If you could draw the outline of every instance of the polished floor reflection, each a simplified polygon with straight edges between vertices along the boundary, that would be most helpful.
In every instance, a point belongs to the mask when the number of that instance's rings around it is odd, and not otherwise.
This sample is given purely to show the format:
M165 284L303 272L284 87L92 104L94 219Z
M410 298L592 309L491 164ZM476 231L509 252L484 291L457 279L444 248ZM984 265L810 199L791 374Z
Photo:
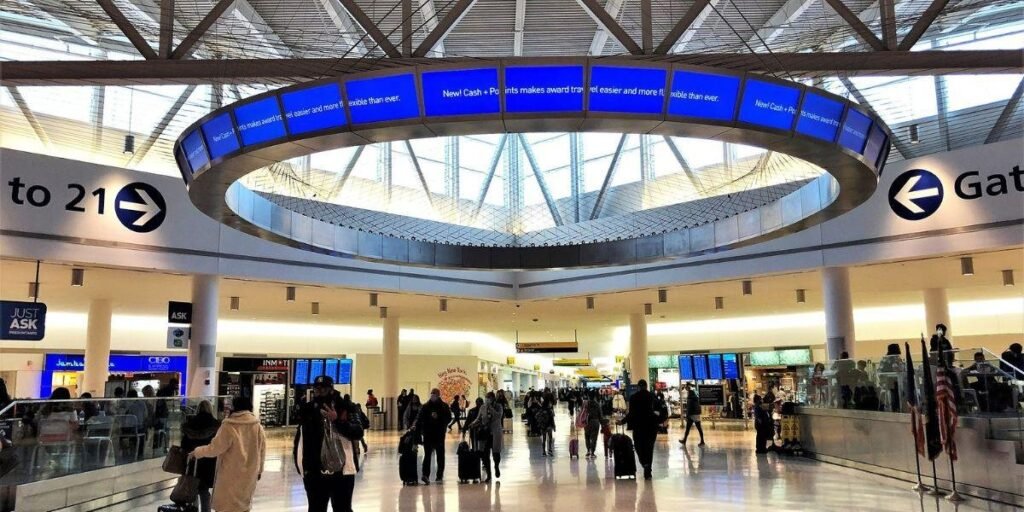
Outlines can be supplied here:
M751 432L707 431L707 446L680 448L678 428L659 438L655 453L654 481L613 480L611 463L600 450L598 460L568 458L568 415L563 412L556 438L556 457L542 458L539 439L526 437L520 425L507 439L500 483L458 485L454 451L459 438L454 434L450 435L445 483L403 488L398 479L397 458L397 434L369 433L370 451L356 485L354 511L395 512L495 511L578 512L622 511L649 512L770 510L774 511L835 510L908 511L932 512L1015 509L975 499L955 507L948 502L910 492L907 483L805 459L775 455L755 456ZM273 432L265 473L257 489L256 511L306 511L306 497L291 460L291 431ZM166 494L131 503L130 510L155 510L156 504L166 502Z

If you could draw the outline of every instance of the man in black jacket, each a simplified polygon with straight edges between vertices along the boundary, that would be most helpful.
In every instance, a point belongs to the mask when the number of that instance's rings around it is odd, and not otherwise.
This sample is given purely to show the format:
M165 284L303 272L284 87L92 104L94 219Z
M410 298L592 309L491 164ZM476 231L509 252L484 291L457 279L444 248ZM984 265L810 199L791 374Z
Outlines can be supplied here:
M313 398L307 403L302 405L299 415L299 425L295 438L293 452L296 468L302 477L308 500L310 512L326 512L329 502L335 512L350 512L354 488L355 474L359 469L359 441L363 438L364 432L351 402L344 401L338 392L334 390L332 377L319 375L313 382ZM327 421L348 441L345 451L354 467L354 471L329 473L322 471L321 462L321 449Z
M648 480L652 479L652 465L653 451L657 433L657 426L665 421L664 412L657 409L654 402L654 395L649 392L646 380L640 380L637 385L639 389L629 398L628 412L624 421L632 430L635 450L639 461L644 470L644 478Z
M441 399L439 390L435 388L431 390L430 398L421 408L413 427L422 436L424 448L424 457L422 465L422 479L425 484L429 484L429 478L431 463L431 454L436 453L437 465L436 482L442 482L445 465L445 454L444 443L447 426L451 419L451 412L449 406Z

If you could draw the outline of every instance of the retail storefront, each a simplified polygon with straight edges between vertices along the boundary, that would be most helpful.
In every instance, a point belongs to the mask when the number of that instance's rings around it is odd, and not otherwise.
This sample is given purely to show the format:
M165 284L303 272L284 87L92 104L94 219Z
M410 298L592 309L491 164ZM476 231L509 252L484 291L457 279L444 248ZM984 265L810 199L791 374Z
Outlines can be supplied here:
M297 398L301 401L305 396L312 380L321 375L330 375L341 393L351 393L352 360L337 358L314 359L225 357L222 362L219 378L219 395L246 396L253 400L254 411L264 426L277 426L293 424L291 418L296 414Z
M113 397L116 388L135 389L141 394L144 387L148 385L156 390L176 379L179 385L179 393L184 394L184 376L187 366L187 356L169 355L111 354L109 361L109 375L105 387L105 396ZM81 354L46 354L40 382L40 397L49 397L54 388L65 387L70 391L72 396L78 396L78 382L85 368L85 356Z

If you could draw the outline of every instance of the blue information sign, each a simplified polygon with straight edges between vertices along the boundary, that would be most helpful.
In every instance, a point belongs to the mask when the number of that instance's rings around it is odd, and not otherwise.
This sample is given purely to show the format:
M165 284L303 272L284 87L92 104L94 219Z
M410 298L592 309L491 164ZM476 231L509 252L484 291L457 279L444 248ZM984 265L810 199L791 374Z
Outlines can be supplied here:
M328 83L323 85L291 91L281 94L281 100L284 110L284 116L290 134L295 135L329 129L336 129L346 125L346 116L343 108L340 87L338 83Z
M796 114L801 90L795 86L779 84L755 79L747 79L740 108L739 121L780 130L791 130Z
M275 95L236 107L234 113L243 144L247 146L258 144L285 137L286 135L283 119Z
M309 383L309 371L310 361L307 359L297 359L295 362L295 366L294 383L298 385L305 385Z
M318 377L324 375L324 360L320 359L315 359L310 361L310 382L314 381Z
M707 355L705 354L698 354L693 356L694 370L694 378L697 380L705 380L709 378L708 376Z
M179 379L180 391L184 391L185 380L183 377L187 370L187 356L113 354L109 358L109 373L176 373L180 375ZM45 354L39 395L45 397L52 392L53 372L79 372L85 369L85 356L81 354Z
M203 123L201 128L204 135L211 159L215 160L235 151L237 151L240 147L234 125L228 113L223 113Z
M863 153L872 121L868 116L855 109L851 108L848 111L839 140L840 145L857 153Z
M30 341L41 341L45 335L45 319L47 309L45 303L10 301L0 301L0 339L7 340Z
M723 378L722 360L722 354L708 354L708 373L709 379L720 380Z
M197 129L188 134L182 141L182 149L193 174L209 163L209 158L206 147L199 130Z
M338 359L327 359L325 362L325 375L331 377L332 381L337 382L338 374Z
M339 365L338 378L335 382L338 384L351 384L353 363L352 359L341 359Z
M447 116L496 114L500 112L500 101L498 72L496 68L437 71L424 71L421 76L425 116Z
M595 112L609 112L633 114L661 114L663 110L667 72L667 69L631 67L594 66L591 69L590 96L589 110Z
M680 355L679 358L680 375L680 379L684 381L689 380L693 380L694 375L693 372L693 364L691 355Z
M521 67L505 67L505 100L506 112L513 113L552 112L583 112L584 66L521 66Z
M352 124L361 124L392 121L419 117L419 103L417 97L414 74L401 74L395 75L346 81L345 85Z
M739 367L737 354L733 353L723 354L722 362L723 360L724 378L727 379L739 379Z
M884 151L888 140L885 132L878 123L872 125L869 137L865 146L864 155L868 161L877 167L881 165L880 159L883 158Z
M689 71L674 71L668 109L668 115L724 121L732 121L735 117L736 104L741 80L739 76L723 75Z
M807 93L804 101L796 128L796 132L830 142L835 142L842 117L844 106L841 102L813 93Z

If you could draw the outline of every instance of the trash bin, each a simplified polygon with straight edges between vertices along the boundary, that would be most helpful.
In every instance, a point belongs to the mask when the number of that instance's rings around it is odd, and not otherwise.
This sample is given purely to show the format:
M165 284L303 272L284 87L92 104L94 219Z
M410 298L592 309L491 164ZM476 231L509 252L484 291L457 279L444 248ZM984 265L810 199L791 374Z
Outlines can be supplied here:
M380 411L372 413L370 421L370 429L380 431L385 429L385 413Z

